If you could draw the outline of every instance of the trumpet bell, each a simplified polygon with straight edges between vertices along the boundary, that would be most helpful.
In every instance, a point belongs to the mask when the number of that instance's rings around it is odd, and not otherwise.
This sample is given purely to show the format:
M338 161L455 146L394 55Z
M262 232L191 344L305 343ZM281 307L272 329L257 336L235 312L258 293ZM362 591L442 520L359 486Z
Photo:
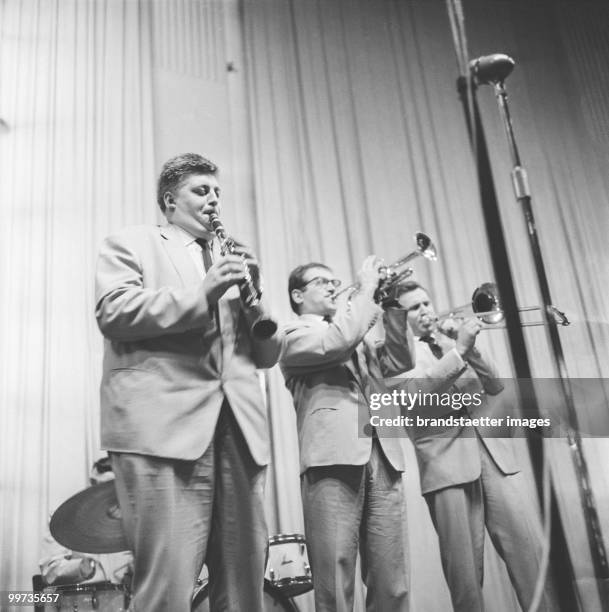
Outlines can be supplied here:
M420 256L432 261L437 260L437 251L430 237L422 232L417 232L414 237L416 244L416 249L389 265L380 267L381 276L378 287L374 295L374 300L386 307L395 307L396 299L393 295L399 284L413 274L413 269L406 265L411 261ZM359 283L354 283L342 289L335 297L347 292L353 292L359 288Z
M437 252L435 246L430 237L422 232L417 232L415 235L415 239L417 247L419 254L429 260L433 261L437 260Z
M375 294L375 301L382 304L385 307L394 307L396 300L394 294L400 284L413 274L413 269L407 266L409 262L418 257L423 257L434 262L437 258L437 252L434 244L429 236L422 232L417 232L414 237L416 245L416 249L387 267L381 269L384 275Z

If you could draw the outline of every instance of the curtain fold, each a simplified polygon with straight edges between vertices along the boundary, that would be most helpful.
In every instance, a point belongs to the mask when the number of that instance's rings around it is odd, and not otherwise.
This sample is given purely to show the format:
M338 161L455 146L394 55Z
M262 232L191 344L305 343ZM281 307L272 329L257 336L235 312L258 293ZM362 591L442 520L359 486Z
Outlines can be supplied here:
M37 572L42 538L51 512L63 501L88 484L88 468L99 455L99 387L102 341L94 321L93 274L98 244L105 235L123 225L153 219L152 117L150 75L151 56L147 2L128 1L26 0L18 2L4 0L0 5L0 113L10 128L0 135L0 198L4 206L0 252L0 378L0 489L0 585L5 588L31 589L31 576Z
M260 256L270 283L269 291L288 318L287 277L292 267L313 259L328 263L349 284L365 255L373 252L391 262L415 248L411 237L418 228L432 236L439 250L439 262L414 261L415 277L430 289L441 310L466 303L475 287L493 278L473 161L456 87L456 62L445 3L348 0L299 2L295 0L243 1L245 45L247 52L258 217L276 223L275 240L260 243ZM571 377L607 377L607 326L609 252L607 248L607 154L606 137L595 129L605 125L607 38L607 10L599 3L586 3L589 13L568 3L484 2L471 0L463 2L471 57L497 52L512 54L518 63L507 84L520 152L530 176L536 218L554 301L574 323L561 331ZM540 303L523 218L512 193L509 153L492 88L480 87L479 94L519 303L523 306ZM437 587L441 580L433 548L435 536L417 496L416 468L411 457L407 480L413 568L413 597L416 610L445 610L449 604ZM586 611L600 609L596 594L584 584L591 567L571 458L563 438L549 445L559 503ZM606 462L605 440L584 440L602 523L609 526L608 483L600 465ZM488 545L485 593L494 610L515 609L505 571ZM536 377L555 376L543 328L526 328L526 339ZM507 377L512 371L504 332L487 332L478 341L490 349ZM578 405L579 419L593 418L607 430L606 404ZM270 406L276 423L282 418L285 432L292 426L283 404ZM422 533L428 547L420 558L417 539ZM546 407L556 416L559 405ZM529 473L530 494L535 490Z
M0 133L0 195L5 209L0 246L0 551L0 588L27 588L38 563L40 542L50 513L69 496L86 486L88 468L98 455L98 390L103 342L93 319L93 271L100 238L124 225L156 222L154 183L157 166L169 156L197 146L222 164L229 226L254 244L262 262L268 299L284 320L290 318L286 280L293 266L311 260L326 261L347 284L353 281L363 258L372 251L391 262L414 249L413 233L422 229L437 242L439 262L415 261L416 278L430 289L440 310L467 302L474 288L492 276L473 163L455 85L457 69L444 2L381 0L181 0L177 2L134 0L1 0L0 5L0 114L10 129ZM507 83L516 134L531 181L534 208L554 301L574 323L561 331L571 377L609 378L608 210L609 113L606 106L609 10L603 3L540 2L464 1L471 56L504 51L518 62ZM273 458L266 483L270 534L302 532L294 408L277 367L266 374ZM509 155L491 88L479 92L519 302L534 305L539 299L522 216L511 191ZM412 446L405 439L414 610L428 612L450 609L433 531L419 488ZM590 568L571 460L564 440L555 440L552 448L553 475L586 610L599 609L592 587L585 584ZM606 439L586 438L585 449L605 537L609 544L609 484ZM487 545L485 595L496 611L516 609L505 570ZM536 377L554 375L543 330L534 327L525 331ZM512 370L504 332L488 332L480 339L508 376ZM595 405L577 406L582 420L609 427L605 397ZM310 595L296 600L302 610L313 610ZM364 609L361 588L356 609Z

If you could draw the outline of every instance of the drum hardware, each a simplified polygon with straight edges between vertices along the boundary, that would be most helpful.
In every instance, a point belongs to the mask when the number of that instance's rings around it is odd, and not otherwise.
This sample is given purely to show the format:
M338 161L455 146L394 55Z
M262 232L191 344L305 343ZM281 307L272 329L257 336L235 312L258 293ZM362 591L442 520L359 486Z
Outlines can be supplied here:
M273 586L277 588L288 597L293 597L307 592L313 589L312 574L308 559L305 538L300 534L279 534L269 537L269 550L265 577Z
M95 554L121 552L129 549L122 525L121 515L116 494L114 480L108 482L91 486L68 499L54 512L50 522L50 531L54 538L61 544L71 550Z
M313 589L311 568L308 562L306 543L304 536L300 534L278 534L268 538L269 546L263 589L264 607L264 612L297 612L298 608L292 598L305 593ZM207 572L204 571L197 581L194 592L192 608L193 612L209 612Z
M124 612L129 606L129 595L122 585L104 581L102 582L86 583L45 587L43 593L60 595L57 602L45 604L41 609L46 612L89 612L93 611L104 612Z
M121 515L113 481L92 486L76 494L63 503L53 514L50 524L51 535L61 544L74 551L98 554L120 552L129 548L122 526ZM311 568L308 561L305 537L300 534L279 534L269 538L269 551L264 586L264 603L266 612L296 612L297 608L289 599L313 589ZM103 612L122 612L128 608L129 593L125 586L109 582L45 587L45 592L61 593L61 601L43 609L49 611L74 612L96 610ZM192 611L201 612L207 611L208 585L205 580L197 580Z

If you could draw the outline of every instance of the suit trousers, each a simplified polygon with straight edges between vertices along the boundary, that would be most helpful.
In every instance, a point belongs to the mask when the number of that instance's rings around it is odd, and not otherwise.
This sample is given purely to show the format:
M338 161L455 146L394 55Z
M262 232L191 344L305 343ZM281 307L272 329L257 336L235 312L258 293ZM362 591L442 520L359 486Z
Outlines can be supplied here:
M402 474L390 467L376 438L373 442L371 457L367 464L359 466L345 465L310 467L302 476L302 494L306 535L313 577L316 612L352 612L354 603L354 585L358 547L361 555L362 578L367 587L366 610L399 612L409 610L409 575L402 481Z
M190 612L194 586L205 562L208 567L212 610L238 612L245 610L263 611L262 599L267 535L263 504L265 469L254 463L242 434L226 401L222 408L212 442L203 455L195 462L126 453L111 453L112 463L116 476L116 488L126 534L134 555L133 595L130 610L137 612Z
M475 481L442 489L425 495L433 523L438 534L442 564L455 612L483 612L485 608L482 592L485 526L497 551L504 561L522 610L528 610L534 591L541 560L542 532L533 503L528 500L521 473L506 476L498 469L482 442L478 439L481 463L481 476ZM547 581L544 596L538 608L538 612L551 612L556 609L552 592ZM486 609L493 610L496 602L487 602Z

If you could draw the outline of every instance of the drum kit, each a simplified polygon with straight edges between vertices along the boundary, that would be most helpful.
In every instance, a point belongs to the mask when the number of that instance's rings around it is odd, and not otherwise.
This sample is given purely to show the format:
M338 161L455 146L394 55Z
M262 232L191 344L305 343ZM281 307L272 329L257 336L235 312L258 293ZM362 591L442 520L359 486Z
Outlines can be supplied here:
M58 542L70 550L95 554L104 554L125 551L129 548L122 526L120 511L113 480L89 487L65 501L53 514L50 524L50 532ZM298 608L292 599L313 589L311 570L309 566L305 538L299 534L280 534L270 537L264 583L264 600L265 612L297 612ZM72 585L51 586L44 588L42 601L53 600L53 603L41 603L38 610L46 612L56 611L63 612L122 612L128 609L130 595L128 585L105 581ZM207 580L198 580L194 592L192 608L193 612L207 612L209 608L209 596Z

